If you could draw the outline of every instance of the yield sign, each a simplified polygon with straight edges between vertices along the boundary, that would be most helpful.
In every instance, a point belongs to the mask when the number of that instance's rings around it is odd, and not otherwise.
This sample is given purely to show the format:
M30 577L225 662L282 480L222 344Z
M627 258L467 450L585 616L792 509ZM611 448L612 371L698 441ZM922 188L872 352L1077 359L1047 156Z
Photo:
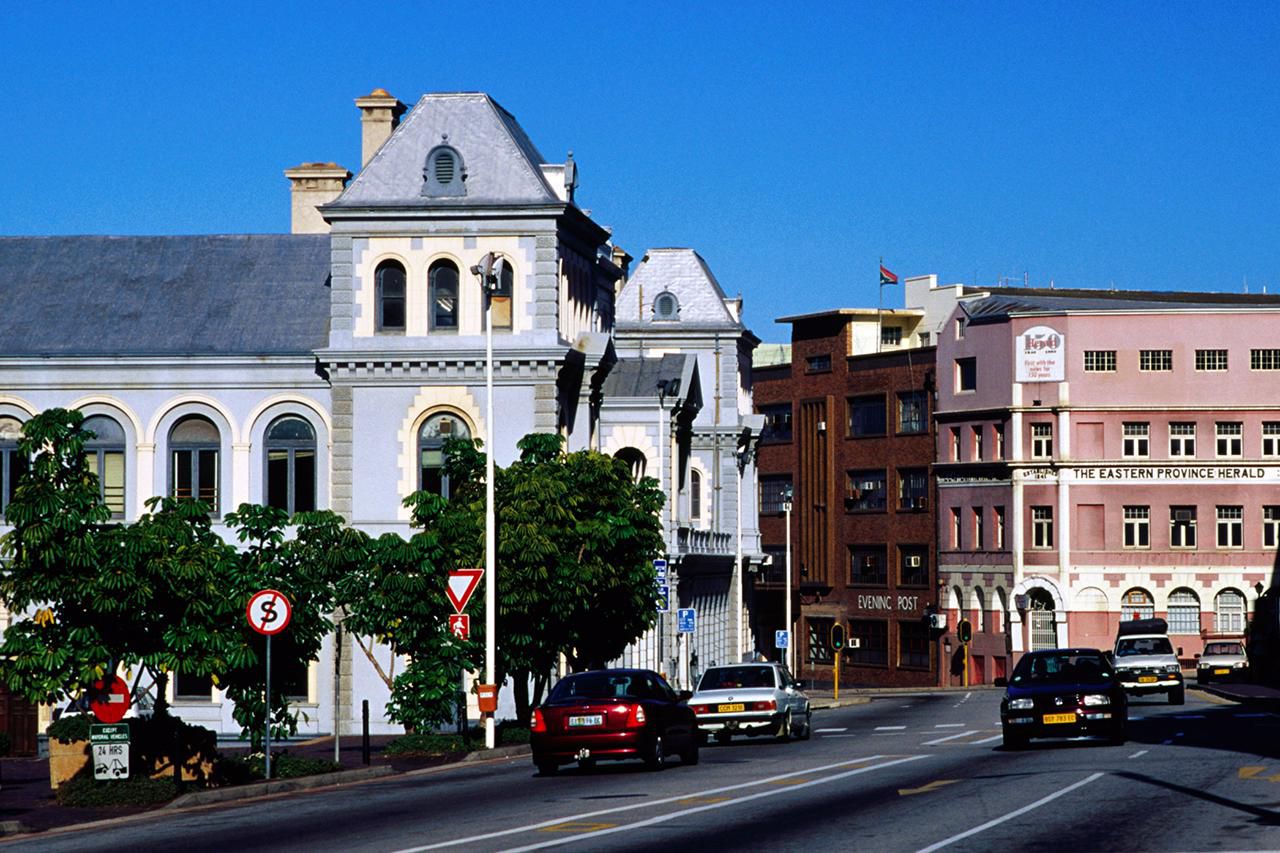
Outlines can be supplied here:
M460 613L464 611L484 572L483 568L468 568L450 571L446 590L447 596L455 608L456 612Z

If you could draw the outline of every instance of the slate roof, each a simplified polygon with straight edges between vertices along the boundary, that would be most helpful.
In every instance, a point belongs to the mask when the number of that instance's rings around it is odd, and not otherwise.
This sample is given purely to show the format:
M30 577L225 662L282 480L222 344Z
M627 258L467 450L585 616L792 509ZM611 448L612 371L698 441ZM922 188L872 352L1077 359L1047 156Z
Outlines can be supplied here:
M330 245L329 235L219 235L211 236L121 237L96 236L0 238L0 357L65 356L205 356L307 354L328 344Z
M324 206L324 210L371 207L459 207L500 204L562 204L543 176L540 166L547 162L512 115L484 93L439 93L424 95L336 201ZM466 176L466 195L458 197L423 197L423 169L429 152L441 143L447 134L447 143L461 155Z
M694 250L687 248L655 248L648 251L619 294L616 305L616 321L621 324L651 323L655 327L678 327L682 325L727 325L736 327L742 325L733 318L725 304L725 293L703 258ZM662 291L670 291L679 301L679 321L652 321L653 299ZM640 304L642 294L644 305Z
M1268 294L1239 294L1195 292L1072 290L1033 288L1001 288L983 292L987 295L961 301L972 323L999 322L1014 314L1041 313L1127 311L1216 310L1244 310L1263 307L1280 307L1280 296Z
M691 373L696 364L696 356L689 354L667 354L657 357L620 358L606 378L602 388L605 399L648 397L658 397L657 383L661 380L681 379L681 386L676 396L684 397L689 389Z

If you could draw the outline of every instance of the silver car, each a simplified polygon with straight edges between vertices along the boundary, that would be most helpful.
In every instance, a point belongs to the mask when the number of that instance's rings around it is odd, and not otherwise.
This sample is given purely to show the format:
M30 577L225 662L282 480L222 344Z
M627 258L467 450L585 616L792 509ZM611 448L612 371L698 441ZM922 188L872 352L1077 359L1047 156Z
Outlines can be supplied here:
M695 711L700 738L714 736L717 742L726 743L736 734L752 736L772 736L781 740L808 739L812 731L812 714L808 697L784 665L777 663L744 663L710 668L702 675L694 694L687 704Z
M1214 682L1248 681L1248 660L1242 642L1238 640L1214 640L1207 643L1197 662L1197 683L1202 684Z

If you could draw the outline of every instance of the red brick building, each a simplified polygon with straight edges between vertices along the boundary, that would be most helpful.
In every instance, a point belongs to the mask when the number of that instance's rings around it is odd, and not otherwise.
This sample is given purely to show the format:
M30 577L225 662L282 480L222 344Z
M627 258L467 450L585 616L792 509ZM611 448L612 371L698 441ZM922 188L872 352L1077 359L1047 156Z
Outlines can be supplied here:
M755 406L767 418L759 449L760 524L764 549L774 560L756 579L756 636L769 639L784 623L786 534L782 500L788 489L793 493L791 547L795 666L801 677L827 683L832 680L834 656L830 643L831 626L839 621L859 644L842 652L841 685L927 686L939 684L939 646L925 622L926 608L938 605L932 464L935 454L932 421L936 349L919 345L920 311L842 310L782 319L793 324L790 363L756 365L752 371Z

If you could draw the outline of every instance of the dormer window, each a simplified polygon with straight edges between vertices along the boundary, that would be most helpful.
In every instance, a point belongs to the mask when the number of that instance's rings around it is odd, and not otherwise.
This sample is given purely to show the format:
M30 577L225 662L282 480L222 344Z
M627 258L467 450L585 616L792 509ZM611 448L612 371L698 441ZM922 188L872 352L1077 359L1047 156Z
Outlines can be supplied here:
M466 174L462 158L456 149L446 144L442 144L435 147L428 153L424 167L424 182L423 195L433 197L456 197L466 195L465 184Z
M664 321L673 321L679 319L679 304L676 296L668 291L657 294L653 304L653 315L655 320Z

